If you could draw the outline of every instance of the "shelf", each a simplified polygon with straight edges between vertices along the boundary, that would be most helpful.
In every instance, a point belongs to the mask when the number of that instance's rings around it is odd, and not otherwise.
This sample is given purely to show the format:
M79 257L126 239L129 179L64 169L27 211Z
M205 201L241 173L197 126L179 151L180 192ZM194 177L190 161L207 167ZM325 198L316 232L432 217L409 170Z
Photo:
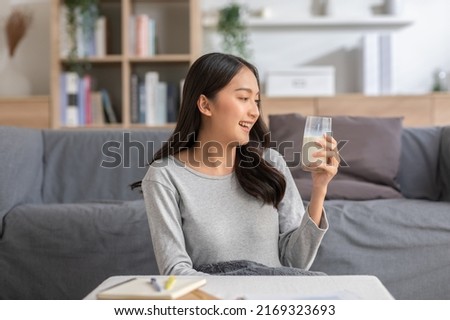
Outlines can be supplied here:
M66 130L89 129L96 130L101 129L123 129L124 127L125 126L121 123L104 123L106 124L98 125L93 125L73 126L68 126L62 125L58 128L61 129Z
M89 57L70 60L67 57L61 60L62 63L67 64L73 62L77 62L102 63L120 63L126 60L132 62L138 62L142 63L151 62L182 62L191 63L191 55L187 54L162 54L158 55L145 57L131 56L127 58L121 55L110 55L103 57Z
M143 63L148 62L184 62L189 63L191 60L191 56L188 54L163 54L159 55L144 57L130 57L129 60L131 62L139 62Z
M100 63L120 63L124 60L122 55L108 55L104 57L91 57L79 58L72 60L70 60L67 58L62 59L61 62L67 64L73 62L79 62Z
M400 28L405 27L413 23L413 20L388 16L370 16L372 17L358 18L340 18L320 17L273 19L251 18L247 20L247 26L251 28L275 28L282 27L280 28L293 27L312 28L341 27L358 28L367 27L390 28ZM205 18L203 21L203 27L208 28L214 28L217 24L217 19L211 18Z
M79 129L86 130L84 129L93 130L102 130L106 129L117 130L115 129L123 130L124 128L129 129L150 129L148 128L155 129L174 129L176 124L177 123L170 123L159 125L155 125L135 124L133 123L125 125L121 123L112 124L106 123L102 125L96 125L74 126L60 126L59 128L63 130L75 130Z
M150 125L132 123L132 124L129 125L128 128L137 129L146 129L150 128L155 129L174 129L176 125L176 123L169 123L160 125L156 125L148 126Z

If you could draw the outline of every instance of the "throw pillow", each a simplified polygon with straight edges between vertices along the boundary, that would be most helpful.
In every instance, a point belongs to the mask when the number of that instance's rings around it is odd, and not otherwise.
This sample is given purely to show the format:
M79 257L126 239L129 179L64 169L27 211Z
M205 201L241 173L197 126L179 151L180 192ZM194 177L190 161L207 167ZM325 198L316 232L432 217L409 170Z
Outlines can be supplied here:
M342 159L338 174L330 183L327 195L327 199L347 199L360 200L386 198L398 198L402 196L395 180L398 172L401 150L402 118L377 118L365 117L337 116L332 119L333 136L339 144L340 154ZM294 178L303 183L299 188L303 198L308 201L310 192L309 185L307 181L311 179L309 173L302 170L300 160L304 126L307 118L299 114L285 114L283 115L269 115L269 122L272 144L280 153L284 155Z
M402 150L399 170L397 178L402 193L406 198L425 199L434 201L438 200L441 192L441 184L438 171L439 165L439 154L442 127L428 127L426 128L404 128L402 136Z
M442 188L443 186L442 195L440 200L450 202L450 126L442 128L442 131L439 160L440 165L439 166L439 174L442 180Z

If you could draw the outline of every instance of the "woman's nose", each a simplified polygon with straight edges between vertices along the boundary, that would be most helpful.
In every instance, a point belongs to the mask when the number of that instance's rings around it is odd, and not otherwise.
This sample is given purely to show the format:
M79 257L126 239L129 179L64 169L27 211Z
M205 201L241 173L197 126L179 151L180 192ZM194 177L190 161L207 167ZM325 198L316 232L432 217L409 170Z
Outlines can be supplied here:
M256 103L255 101L252 105L252 106L249 111L249 115L254 119L257 119L259 117L260 113L258 105L257 101Z

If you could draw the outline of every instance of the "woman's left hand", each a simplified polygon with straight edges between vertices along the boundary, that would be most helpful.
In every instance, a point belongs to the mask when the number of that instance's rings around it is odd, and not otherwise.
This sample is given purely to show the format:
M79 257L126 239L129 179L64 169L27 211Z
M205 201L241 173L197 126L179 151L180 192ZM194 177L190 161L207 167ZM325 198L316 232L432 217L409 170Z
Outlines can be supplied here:
M338 152L336 139L329 135L325 135L323 140L316 142L323 148L312 155L315 157L326 157L328 163L322 163L319 165L311 172L312 176L313 188L326 189L329 183L336 174L337 174L340 161L340 157Z

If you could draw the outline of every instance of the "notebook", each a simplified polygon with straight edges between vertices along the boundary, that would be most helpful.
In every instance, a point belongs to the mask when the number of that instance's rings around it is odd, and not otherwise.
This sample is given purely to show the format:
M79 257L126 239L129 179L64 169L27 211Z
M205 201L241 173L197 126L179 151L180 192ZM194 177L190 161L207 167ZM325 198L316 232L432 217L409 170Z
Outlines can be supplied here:
M123 300L127 299L138 300L142 299L159 300L164 300L177 299L193 291L206 284L206 278L193 278L177 277L171 289L164 289L164 284L168 277L158 277L157 280L161 288L161 291L157 291L150 283L150 277L147 278L133 278L108 288L102 291L97 294L97 299L118 299Z

